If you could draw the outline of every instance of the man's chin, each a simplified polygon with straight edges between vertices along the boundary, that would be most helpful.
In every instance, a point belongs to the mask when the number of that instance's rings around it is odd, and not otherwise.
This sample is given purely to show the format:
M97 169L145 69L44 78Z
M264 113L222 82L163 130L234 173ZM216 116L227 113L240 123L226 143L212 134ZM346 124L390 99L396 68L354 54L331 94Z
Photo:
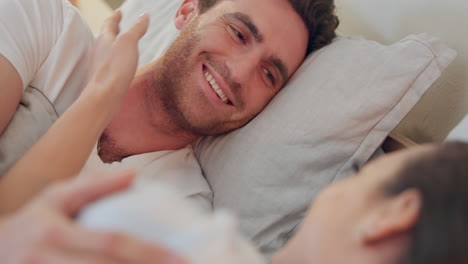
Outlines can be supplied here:
M196 122L192 121L185 124L185 129L191 133L200 136L214 136L228 133L244 125L243 123L236 123L221 121L203 122Z

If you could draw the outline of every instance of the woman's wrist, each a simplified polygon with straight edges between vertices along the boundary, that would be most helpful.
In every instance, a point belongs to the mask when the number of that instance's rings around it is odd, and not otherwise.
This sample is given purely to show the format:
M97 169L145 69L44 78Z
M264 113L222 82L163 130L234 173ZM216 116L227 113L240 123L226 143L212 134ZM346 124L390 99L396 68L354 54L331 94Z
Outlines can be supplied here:
M121 104L123 95L117 93L110 88L112 87L103 87L103 84L94 82L90 82L75 103L82 105L90 109L94 113L96 114L95 119L100 117L104 118L108 121L110 121L119 108Z

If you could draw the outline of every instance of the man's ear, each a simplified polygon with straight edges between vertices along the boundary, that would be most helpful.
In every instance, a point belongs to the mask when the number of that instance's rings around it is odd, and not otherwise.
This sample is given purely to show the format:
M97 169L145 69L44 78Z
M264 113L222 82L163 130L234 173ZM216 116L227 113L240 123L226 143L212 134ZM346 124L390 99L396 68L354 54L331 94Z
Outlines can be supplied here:
M198 13L198 4L199 0L184 0L182 4L179 8L176 14L174 22L176 27L178 30L182 30Z
M360 238L362 243L367 244L377 243L393 236L407 232L415 226L419 218L422 205L422 200L421 193L415 189L410 189L405 191L388 201L378 208L366 220L361 227L361 233Z

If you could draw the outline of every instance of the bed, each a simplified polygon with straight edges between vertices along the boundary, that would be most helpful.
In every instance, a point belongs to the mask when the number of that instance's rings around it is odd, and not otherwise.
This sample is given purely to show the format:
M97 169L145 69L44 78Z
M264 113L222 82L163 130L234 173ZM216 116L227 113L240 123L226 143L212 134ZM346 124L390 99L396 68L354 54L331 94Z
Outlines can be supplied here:
M204 174L214 192L213 205L214 209L227 208L238 215L241 230L258 245L264 254L271 255L290 237L300 222L310 202L321 188L352 173L352 164L364 165L382 146L387 150L427 142L442 141L468 112L468 77L464 74L468 67L468 39L462 25L467 23L468 2L452 0L441 2L436 0L392 1L359 0L355 1L337 0L336 5L342 23L339 29L340 36L334 43L309 57L290 83L255 120L245 127L225 136L206 138L198 142L195 149ZM171 23L172 15L180 1L168 0L127 0L122 7L124 13L123 28L127 27L143 12L148 12L159 24L157 30L151 28L140 44L140 64L145 64L160 55L175 37L177 33Z

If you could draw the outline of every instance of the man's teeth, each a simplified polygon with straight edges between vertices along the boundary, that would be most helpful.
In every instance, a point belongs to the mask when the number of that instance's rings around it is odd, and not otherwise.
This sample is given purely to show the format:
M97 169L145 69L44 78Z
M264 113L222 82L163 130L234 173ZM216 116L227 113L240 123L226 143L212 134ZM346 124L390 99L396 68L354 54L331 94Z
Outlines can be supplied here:
M216 81L210 73L206 72L205 73L205 77L206 79L210 84L212 88L215 92L220 98L224 103L228 103L228 99L227 97L216 82Z

